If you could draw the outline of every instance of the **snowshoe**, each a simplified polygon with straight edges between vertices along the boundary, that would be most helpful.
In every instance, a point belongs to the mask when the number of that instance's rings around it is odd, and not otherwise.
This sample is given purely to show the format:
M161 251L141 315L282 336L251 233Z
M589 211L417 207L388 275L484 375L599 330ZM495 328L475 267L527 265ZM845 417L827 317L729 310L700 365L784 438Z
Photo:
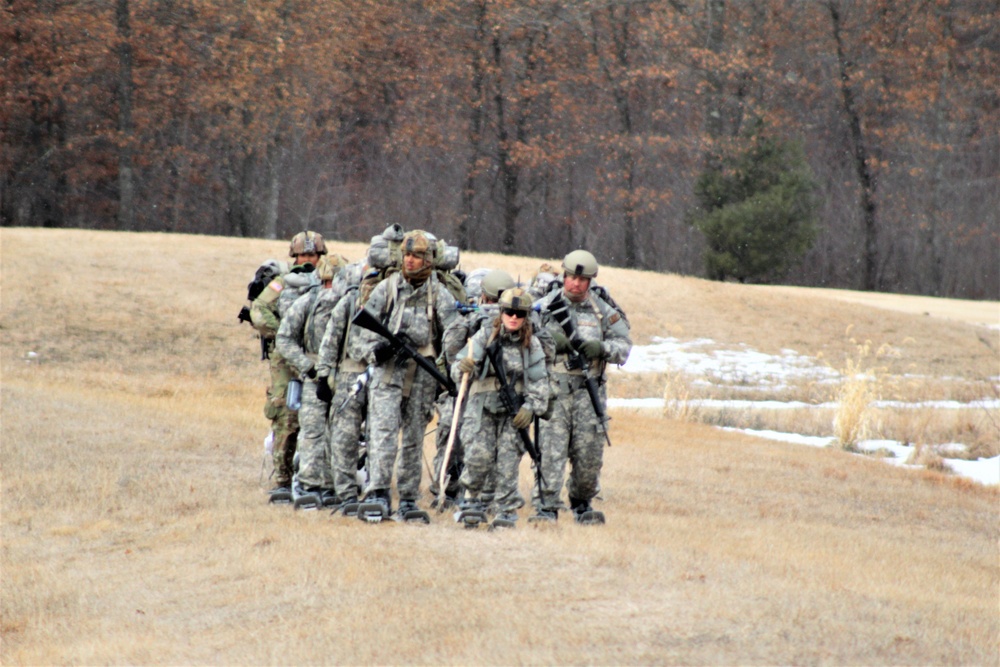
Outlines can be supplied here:
M333 514L341 513L344 517L356 517L357 515L360 504L357 498L350 498L341 503L338 507L333 510Z
M603 512L595 510L589 510L573 514L574 515L576 522L583 525L601 525L605 524L605 516Z
M271 504L290 504L292 501L292 492L290 486L279 485L269 491L269 498L268 502Z
M299 510L318 510L322 505L322 501L318 493L307 493L295 498L293 502L294 509Z
M342 504L333 489L321 489L320 494L323 508L336 508Z
M585 501L580 502L576 502L571 499L572 511L576 522L585 525L605 524L605 520L604 513L599 511L593 510L589 502Z
M359 504L357 512L357 518L368 523L378 523L390 517L390 509L388 497L374 496Z
M462 524L465 529L475 529L481 524L488 523L488 516L480 505L469 505L455 512L454 517L456 522Z
M491 531L505 528L512 529L516 527L518 516L516 512L500 512L490 524L489 529Z
M319 488L303 487L297 479L293 479L292 486L292 497L295 510L317 510L322 504Z
M430 516L426 511L422 510L412 501L400 501L399 507L396 516L396 520L404 522L418 522L426 524L430 524Z
M558 513L556 510L546 509L539 509L536 514L528 518L529 523L538 524L556 523L558 519Z

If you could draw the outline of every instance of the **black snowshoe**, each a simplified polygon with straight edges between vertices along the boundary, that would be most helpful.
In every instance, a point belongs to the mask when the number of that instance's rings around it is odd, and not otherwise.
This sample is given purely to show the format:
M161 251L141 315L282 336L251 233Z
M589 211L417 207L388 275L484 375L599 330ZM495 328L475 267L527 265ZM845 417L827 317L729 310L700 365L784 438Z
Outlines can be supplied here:
M558 511L554 509L547 509L543 508L538 510L536 514L528 518L529 523L536 524L553 524L557 522L558 518Z
M316 510L322 506L321 490L317 487L304 487L295 479L292 484L292 496L295 510Z
M409 500L400 500L400 502L396 516L396 520L404 522L417 522L426 524L430 524L430 516L426 511L419 509L415 501Z
M573 515L576 522L582 525L603 525L605 522L605 516L603 512L593 510L589 501L571 501Z
M357 514L357 518L368 523L378 523L389 518L391 514L389 498L379 495L373 495L358 505Z
M284 485L280 484L268 492L269 496L268 502L271 504L288 504L292 503L292 491L290 485Z
M337 514L339 513L346 517L356 517L357 515L360 504L357 498L353 497L345 500L339 504L339 506L333 509L332 514Z
M516 528L518 517L517 513L512 511L505 511L498 514L490 524L489 529L491 531L498 529L511 529Z
M483 504L473 501L468 501L459 505L459 509L454 514L454 518L457 523L462 524L465 529L476 529L481 524L486 524L489 520Z

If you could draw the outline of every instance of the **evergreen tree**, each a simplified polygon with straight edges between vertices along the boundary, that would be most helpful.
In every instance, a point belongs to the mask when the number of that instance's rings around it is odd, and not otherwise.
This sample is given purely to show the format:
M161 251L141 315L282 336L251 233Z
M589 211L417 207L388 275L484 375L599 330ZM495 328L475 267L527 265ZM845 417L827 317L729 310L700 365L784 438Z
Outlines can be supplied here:
M740 282L774 282L783 277L812 245L816 232L815 218L817 204L813 177L799 144L762 134L758 126L746 139L743 148L730 154L715 154L709 157L709 165L699 178L694 189L700 206L689 213L689 222L705 235L708 245L704 255L708 278L716 280L736 279Z

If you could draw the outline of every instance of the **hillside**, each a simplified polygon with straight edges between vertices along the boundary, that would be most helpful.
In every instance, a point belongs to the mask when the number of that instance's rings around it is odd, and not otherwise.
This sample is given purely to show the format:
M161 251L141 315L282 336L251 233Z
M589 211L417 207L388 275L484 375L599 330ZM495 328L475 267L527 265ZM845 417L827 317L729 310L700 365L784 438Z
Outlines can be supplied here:
M261 456L267 425L261 412L266 376L253 333L236 319L248 281L260 260L286 254L285 242L194 236L3 228L2 247L2 413L2 664L427 664L997 664L1000 492L949 475L891 467L838 450L796 447L651 414L614 413L602 481L608 525L597 530L570 525L496 533L464 531L442 514L430 526L370 525L320 512L298 513L264 504ZM911 312L911 302L882 294L876 307L818 291L714 283L677 276L602 268L600 278L628 312L637 345L663 336L745 346L771 354L787 349L838 361L853 354L859 339L898 347L886 373L924 378L910 399L968 384L972 393L996 386L1000 330L976 324L998 305L936 300ZM541 259L469 254L463 268L500 267L527 279ZM662 396L660 377L609 386L611 395ZM362 256L363 246L333 245L350 260ZM527 494L532 475L522 466L522 491Z

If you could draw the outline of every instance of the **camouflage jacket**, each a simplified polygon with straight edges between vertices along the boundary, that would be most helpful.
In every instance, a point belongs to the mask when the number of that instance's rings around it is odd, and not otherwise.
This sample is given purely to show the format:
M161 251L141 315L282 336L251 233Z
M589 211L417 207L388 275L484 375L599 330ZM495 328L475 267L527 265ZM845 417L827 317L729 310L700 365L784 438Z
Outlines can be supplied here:
M416 288L398 272L376 285L364 307L387 326L389 330L395 334L405 335L424 356L436 358L440 352L442 334L457 316L454 297L432 272L429 278ZM374 363L376 346L386 341L380 336L364 330L366 362Z
M310 288L296 299L282 317L276 337L276 347L280 355L286 359L299 374L303 375L316 366L322 340L333 310L344 294L345 288L343 284L335 282L331 288L324 288L318 285Z
M338 301L331 314L320 344L316 367L318 376L335 378L344 360L350 360L355 371L365 364L366 341L360 330L356 330L351 324L359 306L359 289L355 286L348 289L345 295Z
M524 401L524 405L539 415L547 410L549 396L548 376L544 351L538 337L532 336L528 348L522 344L519 336L504 332L499 334L499 339L507 382L513 386ZM493 321L485 322L459 352L451 368L452 377L457 382L461 382L460 360L471 353L475 366L471 377L469 409L485 409L494 413L500 413L505 411L499 396L500 386L496 379L495 370L486 353L487 347L493 343Z
M562 289L554 289L534 304L539 310L542 325L546 327L553 336L564 333L559 323L552 317L551 310L552 304L560 298L567 303L573 328L580 340L601 340L602 359L592 362L591 368L597 374L602 376L607 363L624 364L628 357L632 346L628 322L617 309L607 303L592 291L588 291L587 298L579 302L573 302L567 297ZM565 362L568 358L562 353L557 353L552 373L566 372Z

